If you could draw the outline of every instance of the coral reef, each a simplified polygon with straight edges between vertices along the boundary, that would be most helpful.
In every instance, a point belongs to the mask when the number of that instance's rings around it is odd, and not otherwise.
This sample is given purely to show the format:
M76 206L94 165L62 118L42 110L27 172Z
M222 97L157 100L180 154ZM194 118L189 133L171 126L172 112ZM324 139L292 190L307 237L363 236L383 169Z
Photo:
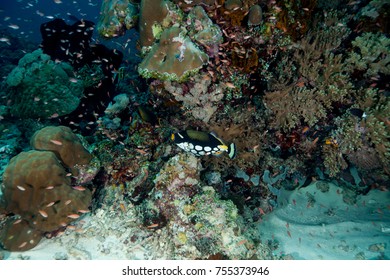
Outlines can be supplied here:
M140 75L146 78L156 78L162 80L168 80L181 82L187 80L189 76L199 71L208 61L208 56L197 47L186 34L185 30L179 27L171 27L162 32L159 42L154 44L149 52L140 64L138 70Z
M97 27L99 33L102 37L107 38L111 38L123 35L125 31L134 27L138 19L138 11L136 5L129 0L112 0L108 1L103 1L101 8L101 15Z
M164 87L169 93L173 95L176 100L181 102L185 109L187 111L196 119L200 120L207 124L212 116L218 108L218 104L224 96L223 87L218 84L213 84L210 78L206 75L201 75L199 74L194 77L191 83L184 86L178 83L169 81L164 81Z
M186 20L186 24L189 29L189 36L194 39L194 41L205 47L207 49L212 48L216 48L223 41L222 32L218 25L214 24L205 11L201 6L195 6L188 14Z
M368 77L377 76L380 74L386 75L390 75L389 65L390 63L390 39L383 35L384 34L376 33L366 32L352 41L353 51L349 53L349 56L346 61L349 67L349 71L360 71L364 72L364 76Z
M63 62L57 63L51 60L49 55L43 54L41 48L31 53L26 54L23 58L19 60L18 66L7 76L6 82L10 88L7 89L8 97L11 101L10 108L10 114L17 117L24 118L49 118L54 115L61 116L69 113L76 109L79 104L83 91L83 83L75 78L73 72L73 68L68 64Z
M79 166L86 165L91 161L92 155L85 149L80 140L71 130L69 127L61 126L47 126L38 131L35 132L30 141L31 147L37 150L51 151L56 154L56 155L61 162L72 171L73 175L77 176L77 170Z
M80 190L71 187L71 179L62 165L54 153L47 151L34 151L23 152L12 158L4 173L4 186L2 190L3 194L1 204L6 213L11 213L16 215L6 221L5 228L2 229L1 240L2 246L6 249L12 251L21 251L28 250L36 246L45 232L52 232L66 226L68 224L79 217L83 213L88 212L88 207L91 200L91 192L86 189Z
M94 24L83 19L70 26L58 19L42 25L43 50L50 58L39 50L25 56L0 87L0 159L3 166L10 161L5 171L1 209L1 242L8 250L27 250L36 245L43 236L53 237L66 230L65 237L49 242L77 244L83 238L95 238L98 249L108 257L111 250L121 250L121 257L129 259L273 259L270 249L284 248L273 238L264 240L261 232L273 211L285 214L281 239L308 245L288 223L288 209L308 209L327 219L337 212L330 204L325 214L317 202L317 198L334 200L366 209L367 198L375 191L379 198L390 182L390 159L389 38L388 1L344 1L302 0L291 1L279 0L170 0L104 0L98 30L104 39L112 39L116 49L110 50L98 44L90 44ZM206 142L204 135L217 135L226 143L236 144L237 157L196 157L177 148L178 131L191 131L191 139ZM91 210L85 223L70 224L85 233L71 232L69 222L87 210ZM136 24L139 32L139 41L133 40L134 31L129 38L117 39ZM31 145L35 150L14 155L27 149L27 138L45 125L31 137ZM388 209L384 207L374 215L388 218ZM67 256L57 254L57 258L78 257L74 251ZM86 141L92 144L93 156L86 150ZM383 250L380 241L369 250ZM84 252L80 258L95 258L93 254ZM66 124L73 128L54 127L54 123ZM120 48L127 52L122 65ZM11 41L6 37L0 43L8 45ZM350 214L343 208L340 213L346 217ZM371 227L381 230L376 222ZM72 130L87 137L73 134ZM95 197L91 204L91 191ZM295 226L299 226L300 215Z
M207 258L219 254L231 259L247 259L256 254L256 247L249 232L245 232L244 226L240 220L236 206L230 201L221 200L213 188L206 186L202 187L199 173L200 167L199 159L187 153L182 153L170 159L160 171L155 180L155 185L149 203L144 205L143 214L144 218L153 221L151 217L161 215L158 219L154 218L158 225L150 225L158 228L165 225L170 233L174 251L175 259L186 259Z
M3 177L2 194L0 202L0 209L10 217L4 221L0 237L0 241L6 250L15 251L23 251L28 250L36 246L44 234L50 234L65 227L84 213L89 212L88 208L91 202L92 194L90 190L80 184L90 183L99 169L99 165L91 161L92 155L85 149L77 136L67 127L54 127L50 126L37 131L31 139L31 146L37 150L22 152L11 159L4 172ZM91 168L86 168L87 164L91 164Z
M162 29L167 28L171 26L177 22L180 22L182 18L182 14L180 9L177 9L176 5L173 5L172 2L165 0L142 0L140 4L139 26L140 36L140 43L141 47L146 48L151 47L160 36Z

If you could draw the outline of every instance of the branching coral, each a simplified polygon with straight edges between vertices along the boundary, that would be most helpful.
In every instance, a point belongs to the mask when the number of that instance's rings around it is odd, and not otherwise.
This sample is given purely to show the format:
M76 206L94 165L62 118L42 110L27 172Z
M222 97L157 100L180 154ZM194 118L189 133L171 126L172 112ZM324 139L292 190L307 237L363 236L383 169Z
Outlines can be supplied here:
M345 72L345 66L342 61L342 55L335 55L331 52L341 43L341 39L337 37L340 33L347 34L347 30L335 32L336 29L332 28L328 31L321 31L310 34L295 45L295 49L292 54L294 63L292 68L291 62L282 61L283 66L276 69L281 72L278 78L280 84L272 85L271 88L276 88L276 91L267 92L264 100L267 107L275 116L271 123L273 127L284 131L288 131L300 125L307 124L311 127L318 122L325 119L332 110L335 103L351 103L350 99L354 92L352 84L349 80L349 76ZM296 69L296 71L290 71Z
M224 96L223 89L223 85L216 84L212 84L212 80L205 75L198 75L194 77L193 82L187 84L185 88L189 87L189 89L183 90L183 88L180 84L168 81L164 82L165 89L172 94L177 101L183 102L184 108L190 112L194 118L202 120L203 122L207 124L212 116L218 108L218 104Z
M389 175L388 167L390 163L390 146L389 141L390 135L390 131L388 123L388 117L390 114L390 109L389 99L377 90L371 89L360 90L357 105L363 109L353 108L350 110L361 111L363 115L359 117L348 112L336 119L335 124L337 127L326 141L325 147L323 149L323 156L325 160L325 165L328 169L330 174L334 176L347 167L345 160L347 160L365 174L370 171L380 168Z
M352 43L354 51L350 53L348 58L346 62L349 64L349 70L352 71L356 70L363 71L365 76L368 77L376 76L380 74L390 75L390 39L383 35L384 34L366 32L360 36L355 39Z

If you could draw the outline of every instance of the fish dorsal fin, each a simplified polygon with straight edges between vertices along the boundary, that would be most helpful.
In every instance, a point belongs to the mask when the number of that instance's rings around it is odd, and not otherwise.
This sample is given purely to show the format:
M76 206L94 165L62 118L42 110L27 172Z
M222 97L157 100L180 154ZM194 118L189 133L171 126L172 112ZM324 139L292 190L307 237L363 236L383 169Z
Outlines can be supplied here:
M210 139L208 133L199 131L191 130L187 130L186 132L188 136L190 139L199 141L204 142L208 142Z

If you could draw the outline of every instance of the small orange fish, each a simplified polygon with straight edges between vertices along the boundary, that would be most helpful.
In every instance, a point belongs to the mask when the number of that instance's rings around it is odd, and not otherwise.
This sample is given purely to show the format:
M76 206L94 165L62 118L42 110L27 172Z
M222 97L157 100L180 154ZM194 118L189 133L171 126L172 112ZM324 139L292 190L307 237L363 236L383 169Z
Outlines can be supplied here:
M23 187L18 185L16 186L19 190L23 191L27 190Z
M50 207L56 203L54 201L49 203L45 206L47 207Z
M80 215L76 214L71 214L66 217L73 219L76 219L80 217Z
M62 142L57 140L51 139L50 142L56 145L61 146L63 143Z
M265 214L264 210L260 207L258 207L258 209L261 215L265 215Z
M226 82L225 84L228 88L232 88L233 89L237 87L233 86L235 85L229 82Z
M246 239L239 241L237 244L237 246L240 246L246 243L248 241Z
M22 244L18 246L18 248L22 248L26 246L27 244L27 242L23 242Z
M48 216L47 212L44 211L44 210L40 210L38 211L42 217L47 218Z
M72 188L79 191L84 191L87 189L85 187L79 186L73 186Z
M152 224L146 227L149 229L155 228L156 227L160 225L157 223L153 223L155 224Z
M15 225L21 222L23 220L19 219L14 222L12 223Z

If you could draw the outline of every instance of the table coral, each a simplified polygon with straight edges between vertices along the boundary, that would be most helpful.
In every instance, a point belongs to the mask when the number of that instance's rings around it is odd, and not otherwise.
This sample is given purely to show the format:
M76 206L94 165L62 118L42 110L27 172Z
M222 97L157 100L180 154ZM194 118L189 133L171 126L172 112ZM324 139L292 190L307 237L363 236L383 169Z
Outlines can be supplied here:
M167 80L183 82L192 74L197 72L202 68L204 64L208 63L208 56L197 47L186 34L185 30L179 27L171 27L162 32L159 42L154 44L152 48L140 64L138 70L140 75L146 78L156 78L162 80Z
M83 213L87 212L91 199L91 192L86 189L82 191L74 189L70 186L71 180L62 164L53 152L47 151L34 151L23 152L12 158L4 173L4 184L2 190L3 194L1 205L7 213L15 214L17 218L7 220L6 225L2 232L0 241L5 249L12 251L24 251L35 247L45 232L51 232L65 226L77 218Z
M73 68L68 64L63 62L57 63L51 60L49 56L43 53L40 48L31 53L29 53L19 60L18 66L8 75L6 82L8 86L8 97L11 101L10 108L10 113L15 116L23 118L47 118L55 114L61 116L69 113L76 109L83 92L83 83L75 78L73 74Z

